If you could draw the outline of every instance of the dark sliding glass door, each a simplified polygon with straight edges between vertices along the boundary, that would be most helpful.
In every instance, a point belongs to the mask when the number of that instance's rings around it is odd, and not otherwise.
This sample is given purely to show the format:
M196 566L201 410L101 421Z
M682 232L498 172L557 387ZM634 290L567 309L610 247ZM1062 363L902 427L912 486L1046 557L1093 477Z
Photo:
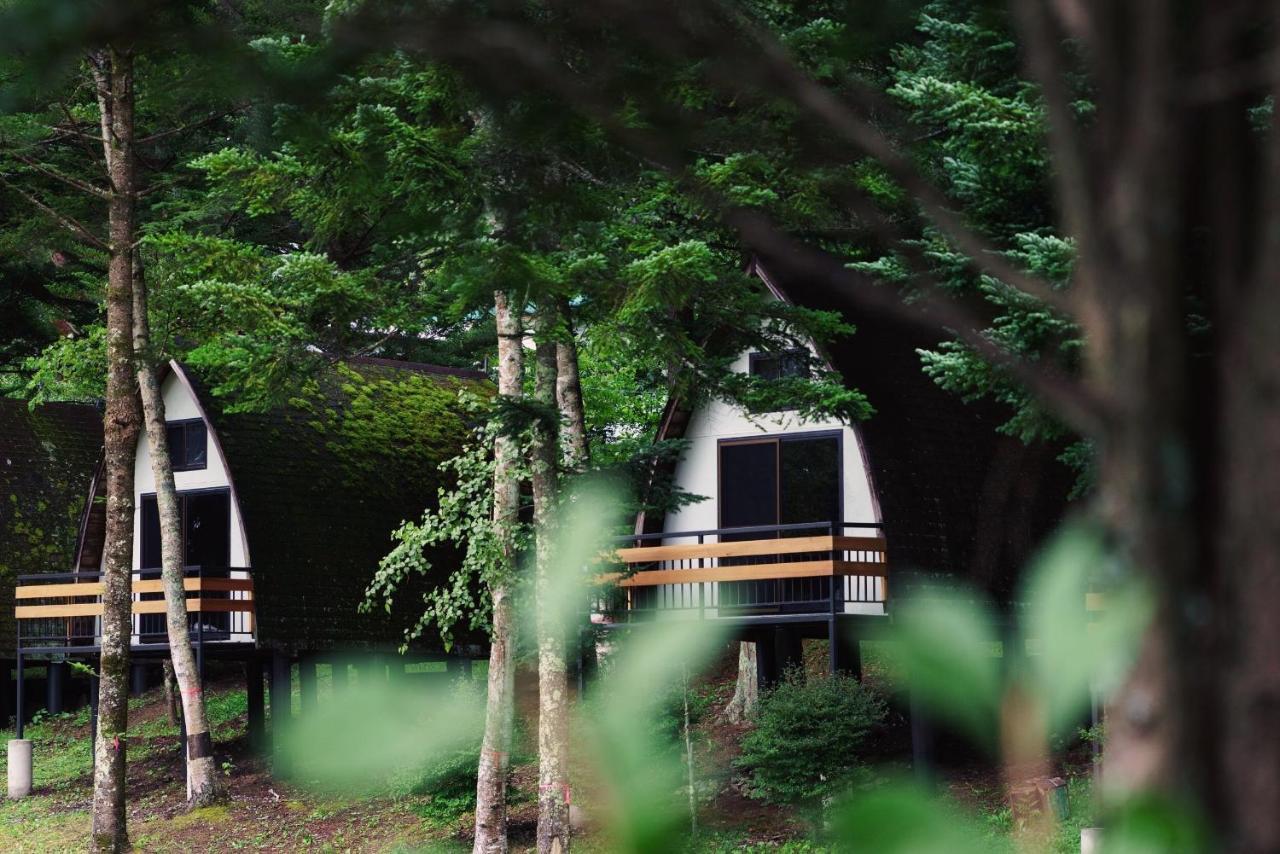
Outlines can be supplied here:
M834 434L800 435L760 439L721 442L719 496L720 526L724 528L841 521L841 493L840 438Z
M825 433L724 441L720 444L718 502L721 528L841 521L842 499L840 435ZM811 601L829 596L828 579L797 579L782 581L727 582L720 585L721 607L765 607L767 603ZM767 533L722 535L724 541L759 539L780 535ZM819 530L783 531L780 536L815 536L826 532ZM722 564L771 562L766 558L723 559ZM793 555L784 560L803 560L803 556Z
M179 494L182 518L184 566L201 566L207 576L225 574L230 562L230 491L219 489ZM140 564L142 579L160 578L161 558L160 527L157 504L155 495L143 495L140 509L142 514ZM142 642L160 642L166 639L165 618L163 614L145 614L140 616L140 633ZM217 636L229 631L229 614L223 613L189 614L192 629L198 616L203 621L205 633ZM143 599L161 599L161 594L141 594ZM217 594L206 593L203 598L221 598Z

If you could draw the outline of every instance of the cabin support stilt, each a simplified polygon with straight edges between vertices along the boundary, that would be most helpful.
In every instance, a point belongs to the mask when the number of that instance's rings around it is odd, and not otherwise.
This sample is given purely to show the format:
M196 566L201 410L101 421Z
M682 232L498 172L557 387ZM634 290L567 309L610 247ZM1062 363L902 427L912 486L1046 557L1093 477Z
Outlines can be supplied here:
M15 670L16 674L15 697L16 701L15 722L16 738L20 740L24 738L25 710L25 694L24 690L25 674L25 664L20 648L17 657Z
M147 690L148 684L148 679L147 664L139 661L133 661L130 666L130 695L134 697L141 696Z
M256 751L263 751L267 745L265 719L264 670L262 658L253 654L245 663L247 710L247 731L250 744Z
M300 714L304 716L313 712L318 706L319 701L317 671L317 663L315 657L310 654L302 654L299 658L298 666L300 695Z
M64 709L64 697L67 677L69 668L65 660L50 661L47 666L46 693L46 708L49 714L60 714Z
M460 678L471 679L472 673L472 663L469 658L451 657L446 660L446 670L451 678Z
M330 659L330 663L332 674L332 689L335 696L337 696L348 689L350 680L349 667L349 663L346 657L342 656L336 656Z
M291 699L292 687L292 670L290 657L282 650L273 650L272 655L270 689L270 704L272 724L271 735L274 761L273 774L277 776L287 775L287 761L283 751L285 744L284 735L290 725L292 717Z
M829 636L830 652L830 671L833 675L837 673L845 673L861 681L862 677L862 661L860 639L852 626L842 626L838 619L832 619L830 626Z
M933 732L931 723L924 707L915 691L910 691L909 696L912 751L912 766L914 775L921 784L929 785L932 779L933 757Z

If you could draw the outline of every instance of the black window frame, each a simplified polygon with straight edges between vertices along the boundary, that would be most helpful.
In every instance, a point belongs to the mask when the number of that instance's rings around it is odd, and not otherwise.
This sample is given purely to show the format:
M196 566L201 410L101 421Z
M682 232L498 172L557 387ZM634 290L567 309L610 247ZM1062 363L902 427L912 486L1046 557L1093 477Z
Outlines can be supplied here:
M203 419L198 418L166 421L167 437L169 441L170 458L173 472L199 471L208 469L209 441L208 429ZM204 452L203 459L198 462L191 462L188 457L187 451L191 444L188 437L193 432L198 432L203 436ZM182 459L177 458L173 435L176 427L182 439ZM192 427L198 427L199 431L193 431Z
M779 373L775 376L767 379L780 379L792 377L809 379L813 375L808 365L811 354L804 348L789 348L784 350L770 351L756 351L749 354L748 372L750 376L762 376L757 368L758 363L775 361L781 364L799 364L803 370L795 373Z
M845 508L846 477L844 448L845 438L843 429L819 429L741 437L717 438L716 459L716 483L717 527L724 529L721 500L723 474L722 451L727 446L751 444L775 444L777 448L775 460L776 472L775 476L776 506L775 519L781 519L782 463L782 445L797 442L834 439L836 444L837 476L836 488L838 500L836 511L837 518L830 520L833 524L841 524Z

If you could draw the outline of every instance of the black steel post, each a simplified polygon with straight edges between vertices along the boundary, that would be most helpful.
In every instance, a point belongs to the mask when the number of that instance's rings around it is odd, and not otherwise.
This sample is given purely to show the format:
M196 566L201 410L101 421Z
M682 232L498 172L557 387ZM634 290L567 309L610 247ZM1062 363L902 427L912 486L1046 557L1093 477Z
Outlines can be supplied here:
M205 673L204 662L204 649L203 612L197 610L197 669L199 682L203 691Z
M17 654L16 677L16 738L22 739L24 734L25 712L24 674L25 666L20 645Z
M46 708L49 714L60 714L63 710L63 703L65 688L65 678L68 667L65 661L51 661L47 664L46 695Z
M292 678L290 658L283 652L275 649L272 653L272 676L270 684L270 705L272 724L271 736L274 756L274 774L282 776L287 774L287 762L283 752L285 741L283 735L290 725L292 714L291 704Z
M932 728L925 709L919 700L916 691L912 690L909 695L913 771L918 781L926 786L932 783L933 736Z
M349 670L349 664L346 656L337 656L331 659L332 682L333 690L335 696L346 690L349 686L350 679Z
M317 667L315 658L310 654L301 654L299 660L300 715L306 715L313 712L318 706L318 692Z
M147 688L147 672L146 663L139 661L135 661L130 666L130 694L135 697L143 695Z
M247 711L247 730L250 743L253 748L260 751L265 747L266 742L264 684L264 672L262 660L258 655L254 654L245 662Z

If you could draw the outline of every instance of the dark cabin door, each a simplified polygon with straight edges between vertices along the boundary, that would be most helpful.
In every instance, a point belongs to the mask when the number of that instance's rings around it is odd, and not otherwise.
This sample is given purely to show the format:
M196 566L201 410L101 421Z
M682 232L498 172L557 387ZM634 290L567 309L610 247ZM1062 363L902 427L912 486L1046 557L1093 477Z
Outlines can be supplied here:
M842 487L839 434L804 434L720 443L718 502L721 528L780 525L841 521ZM798 579L782 581L727 582L720 585L720 606L760 609L823 599L830 596L827 579ZM824 532L816 530L803 530L794 532L723 534L722 541L761 539L776 536L813 536ZM773 562L768 558L723 559L722 564ZM786 556L784 560L804 559L800 556Z
M230 562L230 491L218 489L178 494L182 516L184 567L201 566L206 575L225 576ZM141 507L142 515L140 566L142 578L159 578L161 565L160 527L155 495L143 495ZM163 642L167 637L164 614L146 614L140 616L140 635L143 643ZM229 630L229 613L208 613L202 617L206 632L217 636ZM142 594L143 599L161 599L160 594ZM196 616L192 613L189 618L194 629ZM216 594L207 594L204 598L221 598Z

